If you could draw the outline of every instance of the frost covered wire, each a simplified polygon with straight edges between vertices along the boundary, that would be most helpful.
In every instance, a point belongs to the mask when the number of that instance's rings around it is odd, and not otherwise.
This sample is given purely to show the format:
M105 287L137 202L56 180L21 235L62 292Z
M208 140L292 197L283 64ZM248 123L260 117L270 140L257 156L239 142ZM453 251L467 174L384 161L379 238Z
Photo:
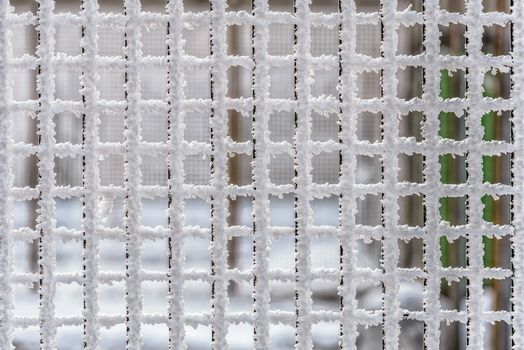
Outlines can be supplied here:
M467 134L471 146L467 158L468 182L472 189L480 187L483 182L483 175L482 152L478 147L482 142L484 132L481 122L484 111L479 107L483 97L483 89L484 71L475 63L477 58L481 55L483 27L473 24L479 20L483 9L482 0L469 0L466 6L466 16L469 21L466 34L467 42L466 50L472 62L468 65L467 76L467 116L466 120ZM470 227L467 239L468 266L473 273L468 280L468 299L466 303L468 316L468 349L484 349L484 326L481 314L482 310L483 282L482 275L484 250L482 237L476 233L483 223L483 208L482 199L483 193L474 190L468 195L468 208L467 215Z
M38 19L37 30L39 39L36 54L39 60L39 72L37 77L38 105L38 122L39 148L37 153L39 178L37 188L39 195L37 214L38 213L36 229L40 232L38 266L39 264L39 289L40 301L39 316L41 349L46 350L56 349L56 341L55 306L54 299L56 287L55 274L56 252L54 230L56 226L56 213L55 202L52 192L55 186L56 176L54 169L54 159L53 148L56 142L55 137L55 128L51 106L54 96L54 68L51 62L54 50L55 30L52 21L52 16L55 4L54 0L39 0L38 5Z
M254 324L255 342L255 350L269 349L269 327L270 281L268 273L269 267L269 249L270 245L269 226L270 209L269 211L269 193L270 180L269 173L270 158L269 141L269 110L267 102L269 96L270 80L269 67L267 63L269 36L269 28L267 17L269 6L267 0L254 0L253 15L255 20L253 31L254 61L255 65L254 74L254 109L253 113L254 137L255 146L254 150L253 179L256 190L254 200L254 241L253 245L254 255L254 303L253 310L257 317Z
M384 108L383 112L384 124L384 143L387 149L382 158L383 168L383 180L385 187L383 198L384 223L387 236L382 239L382 266L385 274L383 282L384 294L383 304L384 318L384 344L386 350L397 350L399 346L400 327L398 322L400 305L398 296L399 284L397 269L399 258L399 251L396 234L399 215L398 201L399 199L397 179L399 170L398 163L397 138L399 127L399 112L396 99L397 95L397 69L396 56L398 41L397 29L398 25L395 16L397 5L397 0L383 0L381 4L382 8L381 12L383 24L384 39L382 43L383 56L387 63L383 72L383 94Z
M227 290L229 282L226 277L228 252L226 231L228 211L228 202L226 190L229 180L227 169L228 155L226 141L228 134L228 117L225 104L227 89L227 68L225 60L227 53L226 28L225 12L227 7L227 0L211 0L210 6L211 52L212 65L211 70L211 80L212 112L210 121L211 129L211 160L212 172L211 184L214 190L212 197L211 240L212 238L211 257L213 282L212 283L212 308L213 312L212 329L212 347L218 350L227 349L226 337L228 328L225 318L225 311L228 300Z
M296 18L295 31L295 94L296 98L294 147L295 151L294 165L295 169L295 267L296 274L295 279L295 304L297 316L295 335L295 350L313 348L312 335L312 323L309 315L312 310L312 298L310 273L311 265L311 243L306 229L312 225L312 211L310 206L312 177L311 172L311 154L305 146L311 138L311 107L310 102L312 77L309 61L311 46L310 4L311 0L294 0L294 10Z
M356 48L356 27L354 19L356 9L355 0L340 0L341 21L340 46L339 50L341 67L339 81L340 101L341 105L340 126L340 139L342 143L341 156L341 172L340 181L342 194L340 200L340 221L341 229L339 234L342 253L341 260L341 285L339 289L339 294L342 298L342 315L340 341L342 350L355 349L358 335L354 301L356 297L357 286L354 282L356 246L355 233L356 224L355 219L357 211L356 204L356 198L354 194L355 176L357 167L354 146L354 141L356 137L356 120L357 116L353 105L357 89L356 78L353 68L355 59L354 55Z
M183 146L185 125L183 108L185 78L182 64L180 62L184 54L182 33L183 27L182 19L184 10L183 5L183 0L170 0L167 4L167 12L169 17L167 42L169 67L168 76L168 153L167 157L168 167L168 196L169 200L168 219L170 233L169 240L169 287L168 306L169 348L173 350L185 349L184 336L184 318L183 283L183 267L184 261L183 257L184 237L180 234L184 227L184 199L179 193L183 193L184 183L184 157Z
M13 349L13 321L14 315L12 274L13 270L12 241L13 219L11 200L8 194L13 184L12 161L12 153L8 150L12 145L12 118L9 109L9 104L13 97L12 90L11 75L7 64L11 58L11 31L8 25L7 19L11 11L8 0L0 0L0 7L0 165L0 210L0 333L0 344L4 344L6 350Z
M84 337L85 349L98 349L100 345L100 330L98 298L99 276L99 240L97 236L97 224L103 218L97 217L97 211L99 199L98 192L100 184L100 178L98 148L99 138L98 134L100 121L97 106L99 99L99 93L97 88L99 81L99 75L96 64L96 59L98 48L98 5L97 0L84 0L82 4L82 14L85 19L85 24L82 29L82 35L81 46L86 60L83 68L82 81L82 93L84 104L83 127L83 140L85 152L83 160L83 184L84 188L83 219L83 228L84 250L83 254L84 302Z
M435 152L427 152L425 159L424 178L429 188L425 194L426 215L424 247L424 266L428 277L425 282L424 301L424 312L428 314L425 330L425 345L428 350L440 350L440 321L438 315L440 308L440 289L441 279L439 274L440 264L439 222L440 218L439 205L439 186L440 180L439 155ZM434 150L438 148L439 118L439 111L431 107L439 100L440 78L440 69L438 65L438 57L440 49L440 35L438 23L434 15L439 9L439 0L425 0L424 5L424 14L425 18L424 31L424 46L426 53L427 63L425 71L424 99L428 105L425 111L425 123L422 129L424 138L427 142L428 150Z
M514 67L512 97L517 100L513 114L513 136L516 149L512 166L513 184L517 193L524 194L524 104L521 99L524 93L524 63L522 57L524 57L524 21L520 20L514 20L513 25L513 52L516 59ZM512 296L513 311L511 323L513 330L512 338L513 344L515 350L524 350L524 298L520 297L524 294L524 254L524 203L522 195L515 195L513 198L513 223L515 230L514 236L512 241L513 247L512 269L514 274ZM514 0L512 10L515 19L524 19L524 2Z
M127 350L141 349L141 326L140 317L142 310L143 299L140 277L141 241L140 236L136 234L141 223L141 197L138 189L142 181L141 162L141 156L139 150L141 139L141 116L139 104L141 98L140 87L140 69L139 65L142 55L141 31L139 17L141 10L140 0L126 0L124 4L127 21L125 28L125 53L127 62L125 75L126 79L125 88L127 102L124 125L125 129L125 188L126 192L125 207L125 227L127 236L126 247L126 314L127 338Z

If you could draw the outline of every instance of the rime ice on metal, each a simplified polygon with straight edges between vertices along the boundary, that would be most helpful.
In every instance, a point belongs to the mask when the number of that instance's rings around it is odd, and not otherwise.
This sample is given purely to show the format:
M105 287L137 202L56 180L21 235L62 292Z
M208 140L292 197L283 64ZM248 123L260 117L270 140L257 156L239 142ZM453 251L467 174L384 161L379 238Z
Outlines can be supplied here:
M399 12L396 0L383 0L380 12L359 13L354 0L340 0L340 12L318 14L309 0L295 0L294 11L280 12L270 8L268 0L253 0L253 10L230 10L226 0L212 0L210 9L187 13L181 0L168 0L164 13L143 12L140 0L125 0L125 13L103 13L95 0L83 0L80 14L56 12L54 0L39 0L37 13L14 13L6 0L0 0L0 347L10 349L16 330L38 326L42 349L56 349L57 329L63 326L81 326L86 349L101 349L101 331L119 325L126 325L127 349L140 349L145 325L167 325L170 350L186 348L186 327L210 326L213 349L227 349L231 326L244 322L253 326L255 350L271 349L271 326L282 324L295 328L295 349L312 348L314 326L322 322L340 323L340 348L355 350L361 327L382 326L386 350L399 350L400 322L407 317L425 323L424 343L427 350L439 350L442 322L459 322L466 325L469 349L482 349L487 325L500 321L512 325L514 349L524 350L524 266L523 218L524 143L524 4L515 0L511 13L485 12L481 0L468 0L465 14L440 10L439 0L425 0L423 13L408 9ZM483 280L513 277L512 311L486 311L482 300ZM513 270L483 266L483 237L512 236ZM513 27L513 53L496 57L482 53L483 27L511 23ZM481 117L488 112L512 111L514 142L484 140ZM512 185L484 183L482 157L513 153ZM81 316L59 317L55 313L56 289L58 284L78 284L83 287ZM330 236L340 241L340 268L314 268L310 257L315 238ZM483 196L511 195L513 199L513 222L502 226L483 220ZM146 271L140 261L143 240L168 240L169 267L167 272ZM312 158L324 152L340 152L340 175L338 183L315 184L312 178ZM79 273L56 273L56 242L83 242L83 267ZM467 55L441 55L439 26L457 22L466 26ZM126 243L126 271L104 272L99 265L99 240L108 239ZM66 111L83 117L82 144L56 141L53 115ZM184 258L185 238L211 238L210 271L186 268ZM441 280L454 281L468 279L468 297L465 311L445 310L439 301ZM442 184L440 176L439 156L447 154L466 155L468 174L467 184ZM13 246L18 241L39 241L38 273L17 273L13 265ZM125 314L115 315L101 314L98 301L100 286L125 282ZM185 310L184 282L201 281L212 286L211 308L192 314ZM66 54L55 51L56 25L61 22L82 26L81 55ZM423 95L406 101L398 97L398 70L408 67L424 68ZM253 246L252 268L241 270L227 266L228 237L249 237ZM55 95L55 74L61 67L80 72L82 100L60 100ZM81 186L57 186L54 159L79 156L84 162ZM467 239L468 266L462 268L441 266L439 239ZM380 58L356 53L358 25L383 24ZM143 312L143 281L164 281L169 287L165 312L152 314ZM356 224L357 200L367 195L382 195L383 225L371 226ZM483 97L484 74L492 69L510 73L513 83L511 99ZM142 70L150 67L165 68L168 77L165 98L146 100L142 95ZM423 197L426 217L422 228L399 224L399 200L412 194ZM292 23L296 41L291 55L269 54L270 24ZM271 196L295 196L295 227L273 226L269 220ZM271 239L295 236L295 263L292 269L270 268ZM15 186L12 171L15 157L37 156L39 177L36 188ZM467 224L454 227L443 221L439 210L441 197L468 197ZM275 67L294 67L296 98L272 98L270 70ZM414 56L398 54L398 27L421 24L424 32L423 52ZM57 226L57 199L81 198L83 219L80 230ZM227 29L235 24L251 26L253 53L241 56L227 54ZM340 309L328 310L313 305L312 284L318 280L339 282ZM39 37L35 55L11 56L11 33L21 26L35 26ZM252 97L229 98L227 70L235 65L253 71ZM439 94L441 71L466 70L467 90L464 98L443 99ZM13 298L16 284L38 284L39 306L31 316L16 315ZM183 30L206 25L210 32L210 53L204 57L195 57L185 52ZM362 112L382 113L383 136L376 144L357 139L357 117ZM332 196L339 197L339 225L314 225L311 201ZM124 100L105 100L100 97L99 79L108 70L123 70L126 76ZM296 114L293 141L271 141L269 129L270 115L277 110ZM228 200L241 196L253 198L253 226L228 226ZM35 114L40 143L13 142L13 113ZM425 280L422 311L403 310L399 301L399 283L421 279ZM142 198L168 198L167 226L145 226L142 221ZM100 160L113 154L125 156L125 182L121 185L101 185ZM312 55L312 27L339 30L339 54ZM425 157L423 183L404 182L398 179L400 154L420 154ZM252 155L252 184L240 186L229 183L228 160L230 155ZM147 185L142 182L142 157L153 154L165 159L169 176L164 184ZM407 269L399 267L399 241L420 238L424 243L423 267ZM99 28L106 26L125 34L124 56L101 56L98 51ZM186 183L184 159L197 155L209 158L212 169L210 182L198 185ZM356 183L357 156L380 156L383 166L381 182L374 184ZM459 141L439 137L439 113L452 112L466 119L467 138ZM142 140L141 118L149 113L167 114L167 142ZM212 207L211 228L187 225L184 215L185 201L196 197ZM229 312L228 286L231 281L252 283L252 308L243 312ZM38 98L14 101L12 86L19 69L36 70ZM100 115L106 113L125 115L124 142L103 142L100 138ZM291 184L273 184L269 173L271 158L282 153L294 158L295 179ZM37 228L13 228L13 201L38 200ZM253 140L238 142L228 137L228 109L253 118ZM293 311L275 310L271 304L270 282L293 282L296 299ZM380 268L357 267L358 240L379 240L383 246ZM338 140L313 141L313 113L339 117ZM188 98L183 90L196 68L210 70L210 98ZM186 121L196 112L209 114L211 138L203 141L185 140ZM166 55L150 56L143 53L143 30L164 24ZM362 309L357 302L357 287L365 281L384 286L379 310ZM374 71L383 75L381 96L368 99L358 97L357 74ZM101 224L104 201L119 199L125 202L125 226L109 228ZM421 140L399 136L399 116L418 111L424 115ZM316 73L319 69L338 73L338 95L312 96Z

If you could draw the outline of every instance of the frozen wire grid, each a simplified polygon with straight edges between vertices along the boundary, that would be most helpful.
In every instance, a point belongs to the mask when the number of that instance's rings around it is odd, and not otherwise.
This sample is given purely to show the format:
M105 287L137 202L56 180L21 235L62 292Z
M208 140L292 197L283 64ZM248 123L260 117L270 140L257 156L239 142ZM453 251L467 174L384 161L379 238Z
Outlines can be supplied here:
M125 0L121 9L86 0L75 10L55 0L38 0L36 11L19 11L6 0L0 0L0 349L14 349L25 329L36 329L39 348L49 350L62 346L60 332L68 326L82 329L78 347L88 349L109 348L112 328L121 331L127 349L147 348L145 334L164 329L163 347L179 350L192 345L195 329L205 329L204 348L235 348L235 333L250 328L248 348L265 349L279 348L275 325L292 329L292 347L298 350L320 347L319 325L328 325L341 349L363 348L359 338L367 327L380 327L385 350L400 350L403 320L422 323L425 349L440 349L442 325L455 322L466 325L467 349L485 349L486 326L504 322L512 327L512 349L524 349L524 244L523 240L524 122L524 2L515 0L509 12L485 11L482 0L467 0L464 14L440 9L439 0L424 0L422 10L398 8L397 0L383 0L378 8L365 12L352 0L326 2L295 0L292 7L280 7L267 0L240 1L212 0L204 5L178 0L154 6L139 0ZM488 311L483 303L484 280L512 280L511 309ZM511 237L511 267L485 267L483 238ZM494 25L511 26L511 52L497 56L483 51L484 29ZM512 114L512 140L487 140L481 119L489 112ZM466 52L456 56L441 53L441 28L452 24L465 25ZM451 282L467 279L467 299L463 310L445 308L441 301L441 281ZM467 263L460 267L444 266L441 261L441 237L453 241L463 237L467 243ZM512 199L512 219L501 225L484 217L485 197ZM465 157L467 179L459 184L443 181L440 172L441 156ZM487 158L512 156L511 181L489 181L482 171ZM440 115L444 112L465 118L466 137L459 141L440 136ZM463 72L467 85L464 97L441 96L442 71ZM404 307L399 296L402 283L423 280L423 305L418 311ZM484 77L488 74L508 74L513 86L509 97L487 97ZM423 41L421 53L403 54L399 27L422 27ZM415 238L423 242L423 260L419 267L402 267L400 245ZM454 225L443 219L440 206L448 198L457 198L467 206L465 223ZM15 258L18 244L37 241L37 271L21 269ZM419 69L423 77L420 94L402 94L400 70ZM422 115L421 138L401 136L402 118L412 112ZM380 244L380 259L375 267L362 267L358 252L365 243ZM365 308L357 300L361 284L379 286L379 307ZM400 160L416 156L423 162L420 180L401 175ZM64 315L56 300L71 288L77 288L77 313ZM249 261L231 265L229 240L242 237ZM248 198L249 222L228 219L237 198ZM414 225L402 221L407 201L420 203L422 222ZM25 224L16 215L21 202L35 206L36 225ZM82 253L76 271L57 263L68 248ZM18 163L34 157L39 175L32 184L18 178L29 171ZM18 286L35 286L38 299L18 306ZM319 301L319 284L334 289L337 300L335 309ZM112 286L121 286L122 308L101 302ZM20 93L15 86L30 76L27 71L35 71L34 93ZM18 139L19 120L28 129L33 117L37 126L34 138ZM247 308L240 308L233 291L248 286ZM234 51L228 46L230 29L238 26L240 41ZM32 53L27 42L12 39L33 31L37 49ZM121 255L121 268L107 268L106 254ZM234 140L230 128L240 117L244 138ZM288 287L293 302L277 304L278 294ZM241 177L233 179L233 158L242 159ZM78 215L78 226L63 218L62 212ZM272 257L275 249L288 249L285 258ZM151 258L161 261L165 269L150 268ZM204 295L205 304L192 299L195 294ZM330 251L318 254L319 245L328 246ZM232 80L234 68L241 78Z

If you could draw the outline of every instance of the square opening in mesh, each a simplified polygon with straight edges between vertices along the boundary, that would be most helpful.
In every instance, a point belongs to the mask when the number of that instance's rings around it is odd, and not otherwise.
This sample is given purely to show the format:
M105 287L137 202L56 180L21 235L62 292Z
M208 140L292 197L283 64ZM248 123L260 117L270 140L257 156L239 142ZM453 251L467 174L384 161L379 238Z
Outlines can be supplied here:
M511 312L512 306L510 301L511 299L511 295L512 283L511 278L501 278L497 279L483 279L483 310L487 311L491 311L500 312L500 311Z
M142 54L144 56L163 56L167 55L167 46L166 42L167 38L167 24L162 23L158 23L153 27L147 27L143 26L141 32Z
M142 114L141 119L141 131L142 141L147 142L166 142L167 140L168 133L167 118L167 114L163 112L157 113L146 113Z
M33 188L37 186L38 178L38 157L35 155L30 155L26 157L13 157L12 166L12 173L14 177L13 182L13 186L18 187L23 187L27 186Z
M357 240L357 257L356 266L363 268L372 268L370 269L380 268L382 256L381 251L382 247L381 240L377 239L368 239L364 240Z
M423 311L423 305L424 283L422 279L418 278L410 281L404 281L400 282L399 290L400 308L410 311Z
M440 35L440 53L443 55L450 55L457 56L464 55L466 51L465 42L466 44L465 32L466 34L466 27L464 24L456 23L451 23L447 26L439 25Z
M63 226L70 229L80 229L82 221L83 216L82 207L82 199L77 197L72 197L70 198L55 198L56 210L56 226L58 227Z
M355 219L358 225L373 226L382 226L382 206L381 202L382 198L382 195L376 195L368 194L360 198L357 198L357 211Z
M253 86L252 84L253 72L249 69L239 66L231 66L227 71L227 97L232 98L247 98L252 97Z
M55 125L56 134L55 139L57 143L62 143L69 142L73 144L82 144L82 136L83 131L82 129L83 119L80 115L70 112L65 111L60 113L56 113L54 116L53 121Z
M55 315L58 317L63 317L72 316L81 317L83 309L83 288L81 284L73 283L57 283L55 291L54 299L55 309Z
M226 306L226 312L229 313L245 312L248 313L252 311L253 305L253 299L252 294L253 288L249 282L249 281L238 281L229 280L228 293L229 300Z
M271 82L269 94L269 98L282 99L295 99L295 79L293 66L285 66L283 67L272 67L269 71Z
M285 269L294 270L294 265L295 239L294 235L292 236L283 236L272 240L270 244L269 255L269 269Z
M125 315L126 311L125 293L125 283L122 281L115 281L110 284L101 284L98 288L98 296L99 308L100 314L115 315Z
M465 0L455 0L451 1L447 0L440 0L439 3L440 9L443 10L450 12L464 13L465 11Z
M382 160L379 155L371 156L357 155L357 164L356 179L356 183L361 184L372 184L381 183L383 175L382 172Z
M83 161L81 156L74 157L54 157L54 171L56 175L56 186L82 186L82 175Z
M250 56L252 53L252 45L251 40L252 30L251 26L245 24L240 25L229 25L226 30L227 31L226 35L228 43L227 48L227 54L230 56ZM248 2L245 3L249 6Z
M483 96L486 97L496 98L509 99L511 95L511 75L509 72L491 71L487 71L484 76L484 87Z
M504 154L489 156L482 156L483 178L483 182L491 183L496 184L511 185L511 160L512 153L502 153Z
M382 30L380 24L362 24L356 26L356 47L355 49L356 53L375 58L381 57L381 50Z
M200 58L204 58L210 55L210 31L208 25L201 25L190 29L186 28L183 31L183 39L185 39L184 51L186 55Z
M228 110L228 136L235 142L242 142L251 141L253 138L252 132L253 120L252 115L243 114L235 110Z
M365 111L358 115L357 124L357 138L361 141L367 141L373 143L380 142L382 139L383 128L382 113L376 113Z
M464 98L466 90L466 79L465 70L460 69L455 71L441 70L440 91L440 96L443 100L454 98Z
M292 184L295 175L294 164L294 160L292 156L286 153L283 153L272 156L270 159L269 170L269 175L271 182L276 185Z
M80 25L71 24L64 21L57 21L55 24L55 46L54 48L56 53L61 53L73 56L82 54L82 48L79 44L82 36L82 29Z
M339 339L341 326L339 321L328 322L326 321L321 321L312 325L312 332L313 344L315 349L330 348L337 347L339 344Z
M184 267L187 269L196 269L204 271L211 271L211 263L210 265L211 257L211 241L210 237L188 237L184 239L184 249L183 253L184 257ZM195 281L190 285L187 283L191 281L186 281L184 285L191 289L196 288L198 281ZM207 283L206 285L202 285L203 287L207 287Z
M455 113L447 112L441 112L439 115L439 136L443 138L450 139L458 141L463 141L466 137L466 129L465 122L467 117L465 114L461 115L456 115Z
M142 250L141 261L141 265L144 270L150 271L167 272L168 268L168 251L169 253L168 238L163 238L161 239L144 239L141 244ZM160 253L165 252L165 255Z
M211 224L211 206L206 200L195 198L185 200L184 213L184 224L188 226L198 226L202 228L210 228Z
M104 74L101 74L98 86L99 87L100 99L105 100L111 101L112 100L121 101L125 100L125 92L124 88L125 82L125 74L123 69L112 69L104 72Z
M404 100L410 100L416 98L421 98L423 91L424 75L424 71L423 67L419 66L408 66L404 69L399 69L397 72L398 85L397 86L397 97Z
M311 239L311 266L314 268L331 268L338 269L340 262L340 242L336 236L330 237L316 237ZM338 286L338 279L336 283Z
M167 96L167 82L168 84L167 76L167 67L161 67L145 66L140 68L140 86L141 98L144 100L164 100Z
M270 202L270 226L295 227L294 216L294 197L291 195L285 195L280 197L276 196L269 196Z
M275 111L270 114L269 125L270 136L270 140L274 142L278 142L287 141L291 143L293 142L295 121L295 114L291 112L285 111Z
M270 309L273 311L282 311L295 312L294 304L295 306L295 295L293 289L293 282L289 281L270 280L269 285L271 298L270 303ZM293 332L294 335L294 329L290 328Z
M329 28L324 26L320 26L316 27L311 27L311 55L315 56L328 55L338 55L339 45L339 30L338 26L333 28Z
M365 72L359 73L357 75L358 97L362 99L370 99L377 98L381 97L382 90L381 81L381 72L373 71L369 72Z
M56 267L55 269L56 273L78 273L82 271L83 267L83 261L82 257L83 251L83 241L69 241L57 240L55 244L57 253L56 254Z
M289 55L293 54L294 40L294 26L290 23L270 23L268 27L269 31L268 53L269 55L282 56ZM293 64L292 60L290 60L290 66L294 65Z
M399 172L398 177L398 181L403 181L415 183L424 183L424 176L423 172L424 168L424 155L415 153L411 155L405 154L399 154L398 158Z
M333 96L334 98L338 98L339 90L338 92L339 78L339 74L338 69L320 69L315 72L313 84L311 86L311 94L313 97L328 96Z
M482 201L484 205L483 216L484 221L492 223L498 225L511 225L512 221L511 211L512 201L512 195L500 195L496 197L490 195L486 195L482 197Z
M202 112L200 111L189 111L184 114L184 122L185 126L184 133L184 140L189 142L193 141L204 142L209 142L210 136L210 119L211 111Z
M463 303L463 299L466 295L467 291L467 282L468 282L466 277L461 277L456 279L450 280L443 278L441 279L440 290L440 306L442 310L450 310L463 311L465 308L465 304ZM441 253L449 254L445 251Z
M466 210L467 206L467 196L463 196L461 197L444 197L439 199L440 207L440 212L441 220L444 221L453 226L465 225L467 222Z
M312 305L314 310L339 311L340 307L341 298L338 294L339 281L329 280L324 278L312 281L312 297L313 301Z
M187 99L209 99L211 96L211 74L209 68L192 68L186 72L186 76L190 76L192 79L186 79L186 83L184 89L184 97ZM228 83L227 82L220 82L222 83Z
M381 325L365 325L359 324L357 327L358 335L356 344L358 350L378 350L383 349L383 342L382 338L383 334Z
M338 140L339 135L339 120L336 114L332 113L325 115L318 113L312 112L312 118L311 139L315 141L319 141Z
M422 24L418 23L411 26L400 25L397 31L398 32L398 36L397 55L417 55L423 53L423 28Z
M109 26L100 26L98 29L98 54L101 56L123 56L124 44L125 44L124 37L124 32Z
M511 50L511 26L512 25L508 24L504 26L494 24L492 25L483 27L483 34L482 43L483 41L482 52L494 56L509 55Z
M103 159L99 164L100 168L100 184L103 186L107 186L111 185L118 186L123 186L125 177L124 168L125 161L123 155L106 155Z
M125 270L126 260L126 252L125 243L117 240L105 239L101 239L99 242L99 246L98 250L99 256L99 266L101 271L108 272L113 271L111 272L123 271Z
M423 113L419 111L412 111L407 114L401 116L399 123L399 136L408 138L413 137L417 142L421 142L423 140L423 136L422 127L425 120L425 117Z
M416 320L405 318L399 322L400 329L399 342L401 349L405 349L414 344L424 344L424 333L425 325L423 321Z
M325 184L323 183L335 184L339 182L340 154L339 152L323 152L313 156L311 162L312 160L312 177L314 183Z
M141 198L142 212L141 217L142 221L142 225L150 227L155 227L159 226L166 227L168 226L168 218L166 214L168 207L168 203L167 194L166 192L165 197L147 198Z
M84 332L83 326L67 326L61 326L57 327L56 332L56 344L57 348L64 349L62 348L67 348L73 344L81 344L85 341L83 336ZM80 313L74 316L80 317Z
M424 244L423 239L419 238L413 238L408 240L399 240L398 243L400 253L399 256L399 262L398 266L401 268L411 268L415 267L422 268L424 264L423 262L424 248Z
M413 195L403 196L399 197L398 201L399 209L399 224L402 225L414 226L419 227L423 227L425 223L425 216L424 195Z
M164 313L167 307L168 289L168 285L167 281L142 281L141 285L143 298L142 301L143 313L150 314L159 314Z
M241 186L245 186L249 185L253 183L252 170L252 166L253 158L251 154L231 154L228 158L228 167L229 183L233 185Z
M507 111L491 111L483 115L482 120L482 125L484 129L483 141L502 141L510 143L513 141L511 129L512 125L511 119L512 115L511 111L505 110Z
M483 263L485 268L499 268L509 270L511 267L511 242L509 236L498 237L492 236L494 237L482 236L483 246Z
M211 177L211 163L209 158L201 154L194 155L187 155L184 159L183 164L184 162L185 182L186 184L201 185L205 185L210 183Z
M55 70L55 97L56 99L72 101L81 101L82 97L80 93L81 86L80 82L81 76L81 72L78 70L69 68L69 67L58 66Z
M459 184L467 182L467 169L466 165L467 158L465 155L449 154L444 154L439 156L440 172L440 179L441 183L446 184Z
M460 237L454 240L446 237L441 237L440 241L441 263L443 268L452 267L452 268L459 267L467 267L467 243L465 237Z

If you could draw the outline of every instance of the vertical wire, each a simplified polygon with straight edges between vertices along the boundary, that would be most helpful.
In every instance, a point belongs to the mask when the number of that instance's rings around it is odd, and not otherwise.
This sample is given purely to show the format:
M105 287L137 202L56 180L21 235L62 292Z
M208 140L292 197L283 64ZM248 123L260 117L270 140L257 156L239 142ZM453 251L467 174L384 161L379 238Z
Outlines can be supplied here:
M184 113L182 107L184 96L184 88L185 80L183 66L180 62L184 55L182 34L183 26L182 19L184 10L183 5L183 0L168 0L167 6L168 18L167 38L168 54L168 120L168 222L170 233L168 242L169 248L169 286L168 311L169 349L176 350L187 348L184 342L184 321L183 280L182 276L184 263L183 254L184 240L182 234L184 222L183 214L184 210L184 163L183 142L185 125L184 124Z
M212 265L212 307L213 311L212 328L212 348L218 350L227 348L226 336L228 328L225 318L225 310L228 298L227 293L227 238L226 233L228 200L226 191L229 179L227 171L227 160L228 154L226 144L227 132L227 113L225 103L227 88L226 62L227 46L225 12L227 5L226 0L211 0L210 4L211 8L210 14L211 18L211 57L212 61L211 78L212 112L210 122L211 126L212 168L211 182L213 191L212 202L212 212L211 233L212 245L211 249Z
M469 227L467 234L467 249L468 265L470 274L468 278L468 298L466 303L468 318L467 333L467 349L484 349L484 329L481 318L482 309L483 281L482 277L483 263L483 246L482 237L479 233L483 224L483 212L482 195L480 191L483 181L482 152L479 147L482 143L483 131L481 120L483 113L481 105L483 89L483 73L480 65L475 63L480 59L482 47L482 26L478 24L482 13L482 0L469 0L466 7L466 15L468 22L466 34L467 42L466 50L469 60L467 71L467 89L466 96L468 108L468 113L466 121L467 135L470 146L467 159L468 181L469 186L474 190L469 193L468 219Z
M142 294L140 277L141 241L138 233L141 219L141 203L139 189L142 180L141 163L139 148L141 137L141 132L140 128L141 120L139 104L141 98L139 68L142 53L141 46L141 38L139 17L141 10L140 0L125 0L124 4L126 17L125 40L126 67L125 74L125 93L127 103L124 122L125 134L125 189L126 193L125 204L125 228L127 237L126 244L126 319L127 349L139 349L141 345L141 324L140 319L142 311Z
M267 13L269 5L267 0L253 0L253 7L254 24L253 31L254 80L253 89L254 102L253 117L253 124L254 162L253 175L255 191L254 204L254 239L253 243L254 257L254 302L253 311L256 316L254 321L255 349L260 350L269 348L269 306L270 302L269 269L269 248L270 244L269 229L269 219L270 215L269 204L269 194L270 180L269 176L270 154L268 147L269 135L269 110L268 105L270 81L269 66L267 62L268 51L269 33Z
M339 98L341 105L339 139L342 144L341 153L340 182L342 193L340 200L340 225L341 277L339 291L341 298L341 306L342 316L340 334L341 349L355 349L357 338L357 323L355 319L355 302L357 289L354 272L356 263L355 258L356 248L355 244L356 212L355 182L356 166L356 155L354 149L354 141L356 137L356 117L354 109L354 97L356 93L356 78L353 70L354 62L354 55L356 48L356 27L354 19L356 8L354 0L339 0L339 7L341 15L339 50L340 65L339 70Z
M522 100L524 92L524 3L518 0L513 2L512 8L513 20L512 42L513 46L513 54L516 59L514 63L513 72L513 85L512 98L516 100L513 115L513 137L515 148L512 170L513 178L512 184L515 190L515 194L513 197L513 215L514 235L512 238L512 248L513 252L512 263L513 276L512 303L512 318L511 323L513 331L512 337L513 349L518 350L524 350L524 298L521 297L524 293L524 239L523 235L524 227L524 203L523 196L524 190L523 186L524 182L524 104Z
M295 171L295 284L296 321L295 349L309 349L313 347L312 336L312 326L311 315L312 307L310 271L311 267L311 244L306 230L312 226L312 219L310 203L311 198L311 155L308 151L307 146L311 138L311 110L310 101L311 93L310 50L311 44L310 21L310 0L294 0L294 13L296 22L295 29L295 94L296 98L294 143L295 153L294 163Z
M440 80L439 56L440 48L440 37L437 14L439 10L439 0L424 0L424 48L428 64L425 68L424 89L423 101L427 107L425 113L426 120L422 130L424 139L427 145L425 160L424 176L428 189L425 194L426 217L424 245L424 266L427 274L424 297L424 311L427 318L425 324L425 348L429 350L438 350L440 346L440 285L441 281L439 275L440 267L439 220L440 222L439 201L440 167L437 149L439 142L439 116L440 112L435 106L439 100Z
M40 349L45 350L56 349L56 334L54 298L56 287L55 267L56 253L55 238L53 232L56 227L56 206L52 191L56 184L56 175L54 171L54 158L53 149L56 143L52 109L51 104L54 98L54 72L51 60L53 55L55 30L51 20L55 4L54 0L39 0L37 18L38 44L36 53L39 61L37 81L37 86L39 98L38 119L38 134L39 138L38 165L39 181L37 187L39 193L37 225L36 229L40 232L38 261L39 269L39 295L40 301L39 314L40 336Z
M13 287L12 274L13 270L12 243L11 237L13 228L12 207L8 194L13 185L12 157L9 149L13 143L12 134L12 117L9 110L9 104L12 98L12 89L11 76L8 65L11 55L11 32L7 24L10 8L9 0L0 0L0 164L3 164L0 168L0 321L0 343L8 350L13 349L13 307Z
M83 123L83 146L85 151L83 158L83 185L84 189L83 218L83 304L84 326L84 349L98 349L100 340L100 324L98 318L99 309L98 302L98 287L99 263L98 252L99 242L96 231L97 225L97 213L98 192L100 181L100 175L98 165L97 145L99 140L98 131L100 121L97 109L99 94L97 90L99 79L96 63L98 44L97 22L98 18L98 5L97 0L82 0L82 16L85 22L82 28L82 37L81 41L82 55L85 59L81 80L82 86L81 94L84 106Z
M384 70L383 80L384 122L384 141L386 149L383 159L383 177L385 190L383 202L385 231L387 236L383 238L382 255L382 262L385 273L384 278L384 288L385 292L383 309L384 315L384 344L386 350L398 350L400 330L398 321L399 307L398 292L399 288L398 277L396 273L399 259L399 252L396 227L398 222L398 201L399 197L397 188L398 164L397 144L396 140L399 128L397 101L397 69L396 56L398 40L397 29L398 25L395 18L397 0L382 0L382 14L384 39L383 46L383 52L386 63Z

